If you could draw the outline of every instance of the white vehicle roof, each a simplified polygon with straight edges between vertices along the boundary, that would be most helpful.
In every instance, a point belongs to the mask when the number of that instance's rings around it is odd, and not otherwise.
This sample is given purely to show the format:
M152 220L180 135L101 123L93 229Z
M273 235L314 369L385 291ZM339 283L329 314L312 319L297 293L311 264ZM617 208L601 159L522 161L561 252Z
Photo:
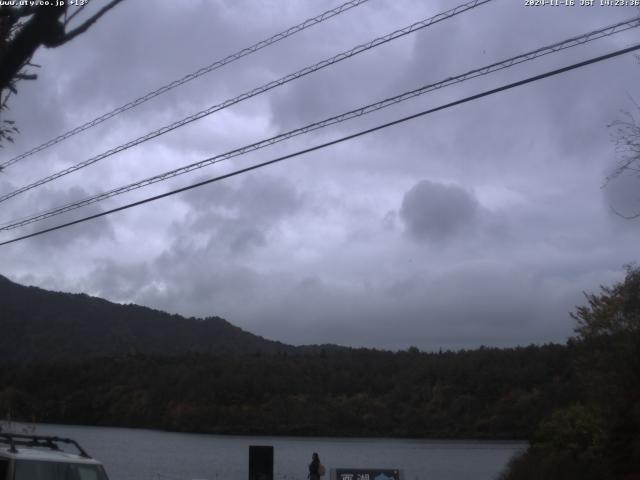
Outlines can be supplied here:
M78 443L72 439L48 436L43 436L0 432L0 459L36 461L68 463L94 465L101 465L100 462L90 457ZM63 449L63 446L76 449L78 453L72 453Z
M89 458L63 451L45 450L38 448L20 446L16 448L17 452L10 452L8 447L4 445L0 449L0 458L3 458L19 460L40 461L52 462L75 463L97 465L101 465L101 463L93 458Z

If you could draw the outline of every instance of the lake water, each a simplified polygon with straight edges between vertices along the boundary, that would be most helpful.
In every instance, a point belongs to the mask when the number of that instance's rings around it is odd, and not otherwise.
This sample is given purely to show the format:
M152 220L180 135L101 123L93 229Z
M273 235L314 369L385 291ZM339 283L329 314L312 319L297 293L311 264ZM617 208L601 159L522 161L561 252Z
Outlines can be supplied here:
M251 437L184 434L147 430L57 425L38 425L36 434L70 437L78 441L90 454L104 463L111 480L244 480L248 479L248 451L250 445L270 445L274 447L274 475L276 480L305 480L312 452L318 452L322 462L327 467L327 476L322 478L329 480L329 468L378 468L401 469L405 480L494 480L514 454L523 450L526 445L520 442L452 441L357 438Z

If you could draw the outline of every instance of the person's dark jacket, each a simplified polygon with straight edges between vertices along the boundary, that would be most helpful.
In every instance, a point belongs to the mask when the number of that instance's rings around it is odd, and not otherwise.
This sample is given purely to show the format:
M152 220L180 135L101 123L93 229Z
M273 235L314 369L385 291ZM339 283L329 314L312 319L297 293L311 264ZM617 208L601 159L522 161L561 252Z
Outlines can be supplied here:
M320 478L319 471L319 467L320 463L318 459L314 459L309 465L309 480L319 480Z

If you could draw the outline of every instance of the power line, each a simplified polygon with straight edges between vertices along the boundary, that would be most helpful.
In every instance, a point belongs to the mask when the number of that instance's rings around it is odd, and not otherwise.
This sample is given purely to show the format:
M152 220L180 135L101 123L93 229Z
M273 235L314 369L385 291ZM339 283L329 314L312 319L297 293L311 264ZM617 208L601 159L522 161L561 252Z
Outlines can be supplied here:
M370 0L351 0L333 9L324 12L316 17L310 18L301 23L268 38L260 41L235 53L186 75L138 98L58 136L15 157L0 164L0 170L18 162L23 159L63 141L79 133L95 126L117 115L140 105L175 88L262 49L287 38L331 18L369 1Z
M191 115L171 124L149 133L143 136L48 176L14 191L0 196L0 203L15 196L69 174L86 167L106 158L164 134L216 112L312 73L406 35L410 34L444 20L465 12L493 0L474 0L472 1L388 34L356 47L276 80L270 82L238 96Z
M499 87L411 115L328 142L305 149L229 173L135 202L69 222L6 241L0 243L0 246L6 245L81 223L131 208L225 179L318 150L350 140L433 113L527 84L592 64L619 56L640 49L640 43L630 47L551 71Z
M522 54L442 81L350 111L252 144L185 166L106 192L32 216L12 221L14 223L5 223L0 230L9 230L66 212L149 185L250 152L288 139L306 133L387 107L422 94L476 77L487 74L564 49L579 45L636 27L640 25L640 19L634 18L597 30Z
M491 73L565 49L580 45L633 28L640 26L640 18L634 18L575 37L559 42L464 73L375 103L295 129L261 141L169 171L71 203L37 214L15 220L0 226L0 231L7 231L74 210L85 206L153 184L260 149L325 127L365 115L438 89Z

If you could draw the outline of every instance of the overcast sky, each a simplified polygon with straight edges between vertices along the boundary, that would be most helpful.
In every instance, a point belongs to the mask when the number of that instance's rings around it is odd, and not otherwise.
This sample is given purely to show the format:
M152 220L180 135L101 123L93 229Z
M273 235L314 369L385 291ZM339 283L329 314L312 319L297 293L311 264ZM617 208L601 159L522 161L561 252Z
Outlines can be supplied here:
M187 316L220 316L253 333L291 344L329 343L396 349L414 345L424 350L523 345L565 341L574 327L568 313L583 302L582 293L622 279L623 265L638 260L640 220L627 221L614 214L611 207L628 214L640 208L637 182L625 179L601 188L617 157L608 125L640 99L640 64L631 54L453 108L256 171L43 236L0 247L0 273L17 282L60 291L83 292L125 304L131 302ZM0 224L248 144L270 136L637 15L639 9L628 7L526 7L523 0L497 0L246 101L0 204ZM186 74L338 5L340 1L231 0L191 1L126 0L87 32L63 47L36 52L38 81L22 82L6 117L16 120L22 133L0 152L3 161ZM389 32L453 7L451 1L373 0L194 81L10 167L0 175L0 193L6 193L191 114ZM0 241L153 195L314 145L497 86L637 43L638 29L633 30L419 97L409 102L97 204L88 209L0 235ZM92 0L86 14L102 5Z

